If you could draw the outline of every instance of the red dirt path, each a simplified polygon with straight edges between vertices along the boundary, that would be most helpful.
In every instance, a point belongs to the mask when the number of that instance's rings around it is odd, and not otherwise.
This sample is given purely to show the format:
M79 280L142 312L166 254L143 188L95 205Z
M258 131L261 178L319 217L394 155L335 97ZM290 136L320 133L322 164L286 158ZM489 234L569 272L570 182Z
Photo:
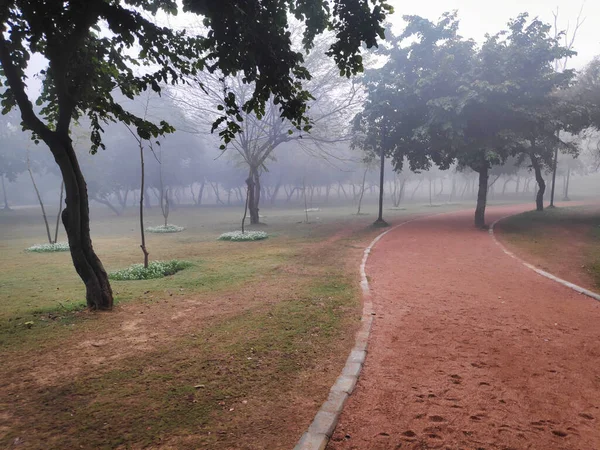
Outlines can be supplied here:
M461 212L422 219L391 231L373 250L367 265L377 315L370 340L368 357L357 387L346 406L328 449L478 449L600 450L600 303L538 275L501 251L488 234L472 228L472 213ZM489 209L488 221L526 209L522 206Z

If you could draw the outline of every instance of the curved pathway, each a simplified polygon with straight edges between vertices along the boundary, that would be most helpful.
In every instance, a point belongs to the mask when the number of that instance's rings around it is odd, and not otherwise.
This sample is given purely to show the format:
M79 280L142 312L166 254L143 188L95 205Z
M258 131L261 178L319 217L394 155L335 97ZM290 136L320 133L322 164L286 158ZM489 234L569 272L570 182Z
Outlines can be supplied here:
M357 387L346 405L328 449L533 449L600 450L600 303L539 275L503 253L487 233L473 228L471 211L420 219L390 232L373 249L366 271L370 279L375 315L367 359ZM491 208L487 216L490 223L501 217L527 209L520 207Z

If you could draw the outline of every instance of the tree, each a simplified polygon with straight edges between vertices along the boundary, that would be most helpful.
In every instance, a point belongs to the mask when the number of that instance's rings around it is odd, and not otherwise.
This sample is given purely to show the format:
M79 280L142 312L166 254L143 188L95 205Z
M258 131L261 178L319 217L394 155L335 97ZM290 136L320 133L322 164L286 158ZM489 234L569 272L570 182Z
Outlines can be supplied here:
M546 185L542 172L544 168L551 170L554 164L554 152L556 148L573 154L577 154L578 148L560 139L560 131L569 128L561 110L560 97L556 95L557 91L564 90L568 87L574 75L572 70L557 70L556 61L563 61L575 53L568 47L561 45L559 39L550 34L552 27L536 19L529 22L527 14L522 14L515 19L509 22L509 30L504 37L497 36L493 43L494 47L500 45L498 54L503 55L503 77L511 82L513 86L511 96L515 101L508 102L506 128L511 140L510 145L512 154L525 154L529 157L538 185L538 192L536 198L536 210L543 210L543 201Z
M48 146L61 170L66 192L66 207L62 215L75 268L85 284L88 307L92 309L112 309L113 297L107 274L92 245L89 227L89 209L86 183L69 135L71 121L86 115L90 121L92 152L102 147L102 124L109 121L121 121L136 128L137 134L145 140L174 130L165 122L155 124L127 111L114 100L113 93L119 91L129 98L149 88L160 92L160 83L176 83L205 69L226 74L243 73L246 83L253 83L253 94L241 108L246 112L262 113L271 96L280 107L280 114L296 127L310 127L306 105L310 96L302 86L311 74L304 68L301 54L292 48L288 26L288 12L306 24L303 45L309 51L316 36L328 28L335 30L336 38L329 51L344 76L362 70L360 51L363 42L370 48L383 33L381 23L391 9L383 0L342 2L337 0L331 5L321 1L289 1L264 2L259 0L219 2L202 0L185 0L184 9L204 16L206 36L192 36L159 25L145 13L177 13L178 5L175 0L77 0L66 2L49 2L45 0L5 0L0 3L0 89L0 98L4 114L17 106L21 114L22 125ZM49 65L39 73L44 88L38 102L43 107L40 113L35 112L25 86L25 75L33 54L41 55ZM220 133L225 142L229 142L240 128L235 120L239 110L233 94L226 96L224 113L214 125L227 124ZM144 70L133 71L140 64Z
M567 24L567 28L564 32L560 32L558 26L559 10L558 6L554 12L553 10L554 22L554 38L557 40L563 37L565 46L568 50L572 50L580 27L582 26L586 19L587 18L582 18L583 11L585 3L583 3L577 16L574 29L570 32L570 23ZM558 164L558 146L555 146L552 171L552 181L550 201L549 207L554 207L554 200L556 179ZM557 59L554 63L556 71L565 70L569 60L568 56L561 61ZM568 198L567 193L564 198Z
M436 24L415 15L406 17L407 27L398 38L391 37L387 52L388 60L383 67L366 76L369 96L361 126L371 143L380 132L377 125L384 116L390 124L389 152L393 157L396 170L401 170L406 158L412 170L427 170L433 163L446 170L454 160L461 167L468 167L480 174L475 219L476 227L485 227L485 212L491 167L503 164L510 155L525 154L530 155L543 198L543 179L541 172L544 162L548 160L548 149L560 144L565 150L575 151L557 139L556 130L566 127L558 115L555 91L568 86L572 71L556 72L553 67L554 60L570 56L572 52L549 35L550 27L536 19L529 22L527 14L523 14L508 23L508 30L489 36L479 49L472 40L463 40L457 33L458 23L455 14L446 13ZM382 102L388 102L389 106L382 109Z
M569 125L568 130L577 133L588 128L600 130L600 56L596 56L578 75L575 84L561 96L564 117L565 115Z
M311 79L305 82L305 88L311 93L306 105L310 113L310 133L306 132L309 128L296 129L289 120L280 120L280 106L274 97L269 98L262 112L245 112L241 106L247 102L252 94L252 86L248 86L241 75L225 76L221 73L205 73L199 77L201 84L197 86L192 85L181 86L172 90L173 97L181 104L194 123L191 127L198 133L204 133L220 115L229 94L235 94L238 109L237 118L239 128L237 134L231 138L228 145L221 145L221 150L231 149L235 153L234 157L247 167L246 183L251 224L259 224L259 207L262 189L261 177L268 169L268 164L276 159L275 152L287 143L296 142L303 150L327 153L327 147L349 139L348 124L362 100L353 80L340 78L338 69L328 58L326 54L331 41L327 36L316 40L310 52L304 55L306 68L311 74Z

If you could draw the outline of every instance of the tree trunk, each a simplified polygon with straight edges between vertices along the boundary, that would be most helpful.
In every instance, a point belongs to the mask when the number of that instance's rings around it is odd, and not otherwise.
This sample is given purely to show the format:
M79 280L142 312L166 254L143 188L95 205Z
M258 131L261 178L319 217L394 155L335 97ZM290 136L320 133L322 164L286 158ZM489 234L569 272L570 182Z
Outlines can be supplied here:
M385 162L385 157L383 153L383 148L380 157L380 171L379 194L379 206L378 217L375 223L381 224L385 224L385 221L383 219L383 208L384 188L384 184Z
M429 183L429 205L432 206L432 181L430 178Z
M241 223L241 229L243 235L245 232L245 221L247 216L249 200L250 187L248 187L247 190L245 204L244 212L243 217Z
M53 243L51 236L50 229L44 205L40 194L36 184L30 164L29 155L27 157L27 166L35 192L37 196L42 212L44 222L47 233L48 242L51 244Z
M306 191L306 186L305 177L303 177L303 192L305 211L305 215L306 223L308 224L309 222L308 209Z
M121 211L114 206L107 198L104 198L96 196L92 196L92 200L93 200L108 207L109 209L115 213L115 215L119 216L123 213Z
M509 178L504 181L502 192L502 196L504 196L507 188L508 183L512 181L512 180L513 179Z
M62 219L67 235L72 259L76 270L86 287L86 300L88 308L95 310L111 310L113 305L113 295L107 274L100 260L93 249L90 233L89 205L87 187L73 148L70 138L66 135L61 138L54 134L55 139L46 141L61 171L65 186L66 197L65 201L66 206L62 213Z
M569 195L569 191L570 171L570 167L567 167L567 174L566 179L564 192L564 196L563 200L566 201L570 201Z
M360 215L361 205L364 194L365 189L365 185L366 177L368 170L368 168L365 168L365 170L363 176L361 188L360 192L360 196L358 200L358 204L357 215Z
M145 168L142 142L140 140L139 150L140 148L141 175L141 182L139 206L140 227L141 239L141 243L140 247L142 250L144 258L144 267L148 268L149 253L146 248L145 241L144 217L143 213L144 203L145 175Z
M10 210L10 208L8 204L7 195L5 184L5 179L3 173L0 177L2 181L3 196L4 202L4 209L6 210Z
M59 230L60 218L64 193L64 182L61 182L59 205L56 221L54 239L54 243L57 243L58 232Z
M246 182L248 190L248 206L250 213L250 224L259 224L259 213L260 189L259 178L257 170L258 169L250 168L250 172Z
M412 201L414 199L415 195L422 183L423 179L420 179L417 184L417 185L413 190L411 194L410 201Z
M147 209L151 208L151 203L150 196L148 193L148 189L145 189L144 192L144 196L143 194L145 205L144 205ZM142 193L139 194L142 195Z
M477 204L475 214L475 226L479 228L485 228L485 212L487 200L488 183L489 173L489 168L487 163L483 163L482 167L479 168L479 184L477 198Z
M546 185L542 175L541 167L538 160L537 156L531 151L530 156L534 170L536 180L538 184L539 189L536 195L536 211L544 211L544 197Z
M553 168L551 188L550 203L549 207L554 207L555 186L556 182L557 165L558 161L557 162L558 156L558 145L556 145L554 153L553 162ZM560 140L560 131L557 131L557 139Z
M341 188L342 191L344 195L345 199L348 199L348 195L342 183L340 181L338 185L340 189Z
M273 205L275 204L276 200L282 184L281 179L277 182L277 183L270 197L270 204Z
M290 202L293 195L297 188L296 187L292 188L289 192L287 192L287 188L286 186L286 190L287 196L286 203L288 203Z
M407 178L404 178L400 184L400 188L395 201L394 204L395 207L398 207L402 201L405 193L405 187L407 182Z
M435 195L436 198L438 198L443 194L444 190L444 178L440 179L440 190Z

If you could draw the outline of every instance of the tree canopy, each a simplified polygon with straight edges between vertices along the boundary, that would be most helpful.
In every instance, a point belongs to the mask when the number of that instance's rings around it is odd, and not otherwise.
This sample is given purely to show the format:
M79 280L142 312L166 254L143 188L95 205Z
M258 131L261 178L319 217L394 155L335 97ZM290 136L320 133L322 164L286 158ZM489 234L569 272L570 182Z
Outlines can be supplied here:
M392 156L396 170L402 170L405 159L413 170L427 170L433 163L444 169L454 162L471 168L480 173L480 192L476 214L476 225L483 226L489 170L491 166L504 163L508 157L523 154L529 155L535 167L551 160L552 150L560 144L556 132L568 126L559 112L559 101L555 91L567 88L573 75L572 71L556 71L553 62L574 54L568 49L561 46L557 38L550 35L551 27L537 19L529 20L528 14L522 14L508 23L507 30L489 36L479 49L472 40L465 40L458 33L458 20L455 13L447 13L436 23L417 16L405 16L406 28L400 36L391 38L386 50L387 62L382 68L367 72L364 78L368 91L368 98L363 112L356 117L355 128L361 134L360 143L364 148L382 147L385 153ZM565 144L564 149L573 148Z
M87 117L91 125L91 151L103 148L102 138L103 124L110 122L122 122L135 128L139 138L150 139L175 130L165 120L155 123L125 109L116 99L117 92L129 98L149 89L160 92L163 85L183 82L203 71L243 76L242 81L252 87L252 96L240 107L233 92L223 91L222 116L213 124L213 131L223 125L219 133L227 144L240 129L240 110L262 116L268 100L279 106L279 114L297 128L308 130L310 126L307 103L311 96L302 84L311 77L303 62L302 53L291 45L288 14L305 25L303 48L310 51L316 36L327 30L334 31L335 39L328 52L344 76L362 70L361 48L363 44L371 48L383 34L382 23L392 8L383 0L273 0L269 1L255 0L184 0L183 9L203 16L203 27L197 35L160 25L157 14L175 15L180 7L176 0L4 0L0 4L0 103L4 114L16 107L20 110L23 128L31 130L36 141L42 140L47 144L61 170L66 192L66 207L62 215L75 267L86 286L88 307L96 309L112 309L113 295L107 275L92 246L89 227L89 211L87 186L69 135L72 121ZM42 82L41 95L35 101L42 111L38 114L25 84L33 56L42 57L48 65L37 73Z

